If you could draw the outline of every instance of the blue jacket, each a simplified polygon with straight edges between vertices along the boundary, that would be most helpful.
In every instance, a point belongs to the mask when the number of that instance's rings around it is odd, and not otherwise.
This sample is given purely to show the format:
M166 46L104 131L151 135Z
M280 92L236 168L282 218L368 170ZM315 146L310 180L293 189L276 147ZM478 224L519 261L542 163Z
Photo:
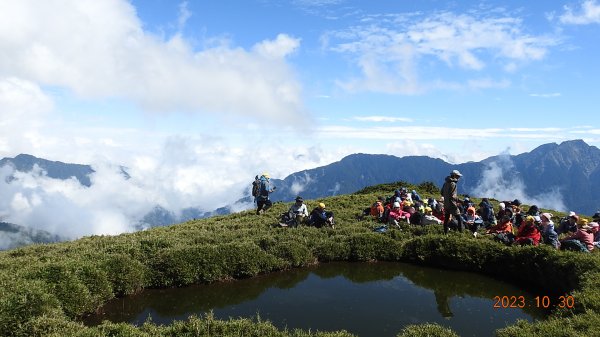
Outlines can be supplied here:
M273 192L274 188L275 187L271 188L270 180L263 176L261 176L260 181L260 185L259 194L257 198L257 199L264 200L268 200L269 196L269 194Z

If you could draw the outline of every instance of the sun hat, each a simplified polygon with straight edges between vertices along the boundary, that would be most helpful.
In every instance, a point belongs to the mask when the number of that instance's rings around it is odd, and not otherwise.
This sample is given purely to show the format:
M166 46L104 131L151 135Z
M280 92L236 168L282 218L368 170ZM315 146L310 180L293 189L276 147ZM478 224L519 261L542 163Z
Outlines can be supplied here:
M325 204L323 203L319 203L319 208L325 209L323 208L325 208Z
M462 177L462 174L457 170L453 170L451 173L451 175L456 175L454 176Z

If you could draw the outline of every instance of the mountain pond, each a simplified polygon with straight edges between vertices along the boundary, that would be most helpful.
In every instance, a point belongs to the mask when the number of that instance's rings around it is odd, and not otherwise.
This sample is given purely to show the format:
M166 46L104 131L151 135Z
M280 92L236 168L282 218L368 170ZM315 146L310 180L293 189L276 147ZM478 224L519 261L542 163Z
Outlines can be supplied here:
M508 283L478 274L438 269L402 263L383 262L371 263L347 263L322 263L317 266L271 273L247 279L178 288L158 289L147 289L135 295L109 301L98 314L84 318L84 323L88 325L98 325L104 320L140 325L149 318L156 324L168 324L175 320L184 320L192 314L201 315L212 311L215 317L221 319L244 317L271 321L278 328L330 331L343 329L362 337L375 336L395 336L406 325L433 322L452 329L462 336L492 336L495 330L515 323L519 318L530 321L544 319L550 312L535 307L535 294ZM499 304L495 296L524 296L526 308L493 308Z

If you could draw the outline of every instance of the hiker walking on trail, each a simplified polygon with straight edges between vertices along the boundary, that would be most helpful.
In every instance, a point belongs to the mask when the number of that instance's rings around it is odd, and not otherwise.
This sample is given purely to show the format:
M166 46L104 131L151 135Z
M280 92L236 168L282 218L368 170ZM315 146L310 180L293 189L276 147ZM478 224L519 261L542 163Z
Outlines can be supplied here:
M270 178L268 173L263 173L259 180L257 188L258 190L256 194L257 209L256 214L258 215L263 213L271 207L273 203L269 199L269 194L275 191L276 187L271 187L270 182Z
M451 215L458 224L458 230L462 233L463 225L462 219L458 205L459 201L457 191L457 184L458 180L463 176L458 170L453 170L450 175L445 178L445 182L441 190L441 193L444 199L444 207L445 211L444 222L444 233L447 234L449 230L449 224Z

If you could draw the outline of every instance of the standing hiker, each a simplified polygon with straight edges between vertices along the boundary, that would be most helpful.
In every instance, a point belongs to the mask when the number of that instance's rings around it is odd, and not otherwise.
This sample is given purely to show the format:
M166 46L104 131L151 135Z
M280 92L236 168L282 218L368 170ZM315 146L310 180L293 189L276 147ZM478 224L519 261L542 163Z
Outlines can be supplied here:
M256 214L258 215L263 213L269 209L272 205L272 203L269 199L269 194L273 192L277 188L275 187L271 188L270 183L270 178L268 173L263 173L259 180L258 185L258 195L256 196L257 208Z
M458 205L459 201L457 191L457 184L458 180L463 176L458 170L453 170L450 175L445 178L445 182L441 190L441 193L444 199L444 207L445 211L444 222L444 233L447 234L449 230L449 224L451 215L458 224L458 230L462 233L463 225L462 218L460 215L460 211Z

